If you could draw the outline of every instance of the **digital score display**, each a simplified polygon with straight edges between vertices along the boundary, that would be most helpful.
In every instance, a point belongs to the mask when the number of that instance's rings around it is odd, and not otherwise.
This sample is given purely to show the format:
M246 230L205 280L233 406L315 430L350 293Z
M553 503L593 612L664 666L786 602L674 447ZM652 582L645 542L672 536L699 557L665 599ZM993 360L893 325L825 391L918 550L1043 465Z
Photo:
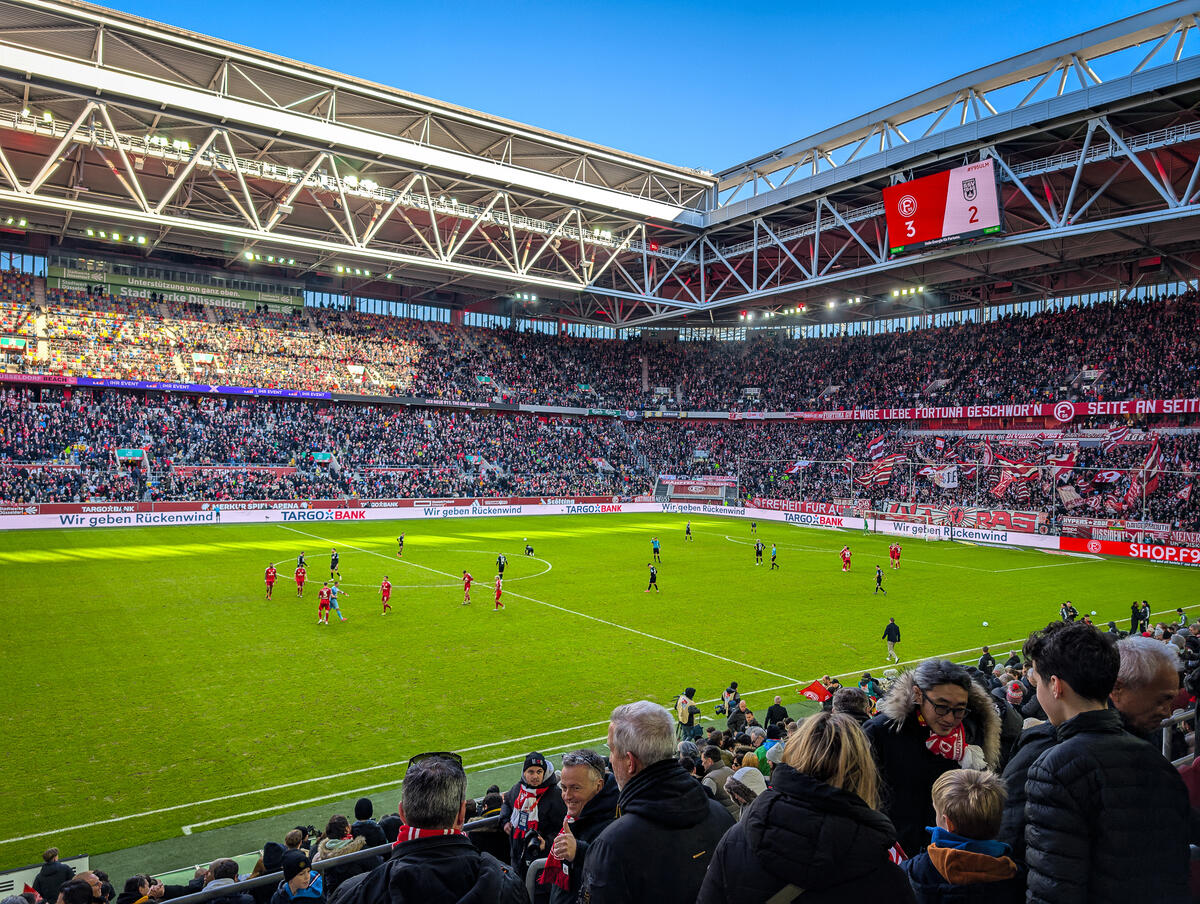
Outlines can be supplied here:
M890 250L892 254L1002 231L1002 214L993 160L989 159L885 188L883 193Z

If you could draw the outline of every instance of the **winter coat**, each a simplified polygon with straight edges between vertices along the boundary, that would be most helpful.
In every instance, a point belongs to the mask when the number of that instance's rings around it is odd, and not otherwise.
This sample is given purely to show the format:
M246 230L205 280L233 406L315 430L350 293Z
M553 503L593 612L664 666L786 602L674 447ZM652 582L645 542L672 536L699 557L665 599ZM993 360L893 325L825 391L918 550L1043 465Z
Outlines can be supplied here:
M745 731L747 726L747 714L738 708L733 708L727 716L727 727L735 736Z
M1024 883L1020 867L1008 855L1008 847L1000 842L974 841L937 828L932 842L925 852L900 864L901 868L909 878L919 904L1020 904L1024 899Z
M882 810L895 825L902 848L908 856L915 856L928 842L927 826L933 825L935 820L931 792L934 781L945 772L958 767L958 763L929 751L925 744L930 730L919 724L913 700L914 677L910 670L897 676L886 696L877 705L878 714L865 724L864 729L870 739L883 786ZM988 766L995 770L1000 760L1000 721L988 693L972 680L969 684L967 704L972 711L964 721L967 744L981 746Z
M331 904L528 904L529 900L523 881L512 868L501 863L490 855L480 852L463 836L449 835L406 841L397 846L385 862L368 873L348 880L331 899Z
M993 705L1001 721L1000 745L1001 751L998 769L1002 770L1010 759L1022 732L1024 718L1016 708L1008 702L1003 685L990 692Z
M590 844L581 890L581 899L589 904L623 904L630 902L652 902L656 904L693 904L719 840L734 822L724 806L709 797L699 783L671 758L647 766L626 783L619 796L619 817Z
M53 904L57 899L60 887L75 876L75 871L71 866L58 860L43 864L31 886L44 900Z
M1056 727L1058 743L1045 751L1029 769L1025 810L1026 856L1029 868L1027 900L1030 904L1059 904L1152 901L1156 904L1182 904L1188 900L1188 846L1190 807L1185 786L1177 771L1152 746L1122 730L1120 715L1112 709L1084 712Z
M576 900L582 881L588 849L593 841L616 819L619 790L612 774L606 774L605 783L600 792L585 805L571 826L571 830L576 840L576 854L568 868L569 890L552 885L550 889L550 904L570 904Z
M773 703L768 709L766 715L766 725L781 724L788 718L788 713L785 707L781 704Z
M232 890L226 895L210 899L209 904L254 904L254 898L248 893L234 891ZM225 886L232 886L235 880L226 878L212 880L204 886L204 891L215 891Z
M1023 731L1003 772L1003 776L1008 792L997 839L1010 847L1017 862L1025 862L1025 818L1026 784L1030 767L1047 749L1057 743L1057 737L1052 723L1044 722Z
M895 839L895 830L890 821L855 795L826 784L782 764L776 769L773 787L762 794L749 809L742 821L728 832L717 847L696 904L762 904L790 883L805 891L796 904L840 904L845 901L884 904L914 901L909 885L900 869L889 860L888 851Z
M387 840L379 823L369 818L357 821L351 826L351 835L355 837L363 837L365 841L365 846L369 848L386 844Z
M538 787L547 789L537 804L538 820L537 835L545 841L545 847L533 857L526 857L525 853L530 842L529 835L519 838L508 835L510 863L516 868L523 879L528 862L548 854L550 844L561 827L567 811L558 784L557 772L549 772ZM513 811L516 799L522 782L518 781L503 797L503 804L501 810L501 826L508 824Z
M280 882L270 899L270 904L325 904L326 899L324 891L324 878L322 874L313 871L309 886L293 894L286 880Z
M723 764L708 771L701 781L702 785L711 791L715 800L720 803L729 811L730 815L736 819L739 809L738 805L729 795L725 786L727 781L733 774L732 768Z
M368 858L361 861L335 866L321 870L324 880L324 892L327 898L332 898L341 884L349 878L368 872L379 864L378 858ZM322 838L311 856L314 863L356 852L366 847L366 840L362 836L350 839L342 839Z

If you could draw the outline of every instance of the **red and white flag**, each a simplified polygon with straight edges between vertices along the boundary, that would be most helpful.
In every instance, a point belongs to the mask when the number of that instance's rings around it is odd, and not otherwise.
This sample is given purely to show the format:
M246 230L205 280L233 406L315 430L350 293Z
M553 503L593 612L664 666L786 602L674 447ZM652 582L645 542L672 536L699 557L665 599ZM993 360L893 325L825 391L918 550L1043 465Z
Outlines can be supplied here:
M1074 452L1069 452L1061 455L1050 456L1046 459L1047 463L1050 467L1051 475L1055 481L1068 479L1074 469L1076 457Z
M832 696L828 689L818 680L814 680L810 685L797 691L799 694L815 702L822 703L827 700Z
M1189 502L1192 494L1192 484L1190 483L1174 494L1174 498L1175 498L1184 502Z
M1109 428L1106 434L1106 438L1102 443L1102 447L1105 452L1110 452L1120 443L1125 441L1129 434L1130 428L1125 425L1120 425Z
M869 457L873 460L877 460L882 457L884 453L885 439L884 435L879 435L868 443L868 451Z

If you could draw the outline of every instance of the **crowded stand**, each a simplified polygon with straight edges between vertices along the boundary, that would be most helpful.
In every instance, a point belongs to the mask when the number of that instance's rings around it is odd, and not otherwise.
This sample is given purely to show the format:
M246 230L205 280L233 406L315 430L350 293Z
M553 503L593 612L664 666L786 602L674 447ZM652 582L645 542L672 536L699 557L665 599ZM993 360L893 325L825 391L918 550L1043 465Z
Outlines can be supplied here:
M882 425L783 421L641 421L446 409L101 390L28 388L0 390L5 419L0 428L0 490L9 502L338 498L376 499L439 496L638 495L654 491L657 475L731 476L741 497L825 502L857 500L861 509L896 501L952 506L1002 506L1045 512L1051 520L1072 515L1121 516L1164 523L1182 531L1200 528L1200 498L1190 493L1200 454L1200 433L1172 430L1154 431L1088 427L1054 433L981 433L946 436ZM119 470L112 459L116 448L145 449L147 468Z
M661 904L872 901L880 904L1106 902L1140 899L1175 904L1198 899L1200 874L1188 866L1200 781L1195 762L1195 692L1200 680L1200 623L1133 621L1127 633L1110 621L1105 631L1064 608L1064 617L1031 634L1020 648L958 661L931 659L845 683L828 675L800 689L802 707L782 706L782 696L756 714L732 681L713 714L703 713L696 687L686 687L670 709L646 699L616 707L610 717L607 748L571 750L554 761L535 749L510 771L511 789L495 783L479 798L468 797L462 758L454 752L423 753L409 760L396 811L377 819L373 798L359 798L349 813L331 813L322 831L303 825L264 841L252 870L227 857L200 866L187 884L167 885L145 874L126 879L121 897L107 873L72 871L51 847L33 884L8 904L146 904L176 898L281 904L400 904L404 902L657 902Z
M188 380L235 385L391 395L415 395L444 400L641 409L663 406L712 411L1024 403L1053 401L1193 397L1200 395L1200 370L1197 366L1200 310L1194 293L1088 306L1056 306L1044 313L930 329L828 339L790 340L777 331L754 333L744 342L653 342L597 340L432 323L361 312L307 307L288 313L263 313L47 288L45 303L37 314L29 276L8 271L0 282L0 316L13 334L33 331L47 346L44 356L33 342L25 354L9 358L9 366L26 373L152 380Z

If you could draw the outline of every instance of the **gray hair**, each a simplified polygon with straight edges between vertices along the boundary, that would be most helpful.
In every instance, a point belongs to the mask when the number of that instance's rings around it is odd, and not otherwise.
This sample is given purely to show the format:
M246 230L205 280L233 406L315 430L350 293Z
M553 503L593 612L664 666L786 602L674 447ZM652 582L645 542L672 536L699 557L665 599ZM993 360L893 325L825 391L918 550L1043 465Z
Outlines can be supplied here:
M1138 689L1150 684L1165 664L1178 673L1181 669L1178 648L1173 645L1138 635L1132 635L1117 641L1116 646L1120 656L1120 666L1117 678L1117 684L1126 689Z
M438 829L453 828L465 798L466 790L466 776L461 764L447 757L431 756L412 764L405 773L402 791L402 802L406 824L415 828Z
M748 729L748 733L752 739L756 736L762 738L766 738L766 730L759 726L753 726Z
M678 754L681 756L688 756L698 760L700 752L698 746L692 740L681 740L678 745Z
M612 753L632 753L644 766L675 757L675 736L673 719L664 707L650 701L642 700L616 707L611 714Z
M606 767L604 758L591 749L582 749L562 754L562 768L577 766L587 767L595 779L603 781L605 775Z

